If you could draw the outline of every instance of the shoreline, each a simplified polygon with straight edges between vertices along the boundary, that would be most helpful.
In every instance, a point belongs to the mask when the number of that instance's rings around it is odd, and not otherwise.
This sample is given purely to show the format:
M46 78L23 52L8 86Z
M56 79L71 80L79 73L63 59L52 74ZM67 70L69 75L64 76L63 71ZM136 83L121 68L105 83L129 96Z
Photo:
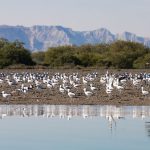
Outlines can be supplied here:
M107 105L124 106L150 106L150 98L148 99L142 98L134 100L120 99L116 100L112 99L104 100L84 99L80 100L82 99L76 98L72 99L72 100L68 98L64 100L56 99L58 100L48 99L50 100L46 99L41 100L40 98L38 99L34 99L26 100L28 99L16 100L10 100L9 102L4 99L0 99L0 105Z

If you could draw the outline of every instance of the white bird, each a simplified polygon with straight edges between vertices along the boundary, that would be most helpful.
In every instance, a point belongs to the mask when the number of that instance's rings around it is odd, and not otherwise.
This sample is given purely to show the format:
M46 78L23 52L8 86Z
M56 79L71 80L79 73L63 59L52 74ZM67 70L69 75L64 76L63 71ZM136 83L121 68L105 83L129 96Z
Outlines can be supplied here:
M106 78L102 77L100 79L100 83L104 84L105 82L106 84Z
M88 97L88 98L94 94L90 91L87 91L85 87L84 90L85 95Z
M70 98L74 98L76 96L75 93L71 92L70 93L70 89L68 89L68 95Z
M10 96L11 96L11 94L5 93L3 90L2 92L2 97L6 98Z
M112 90L112 88L111 90L109 86L106 86L106 92L107 94L111 94Z
M57 82L53 82L51 83L54 88L55 86L59 84Z
M22 92L26 94L28 90L26 89L22 89Z
M0 78L0 84L4 83L3 82L2 78L1 80Z
M47 88L52 88L53 87L51 83L47 83Z
M85 80L84 76L83 78L82 76L83 84L87 84L88 82L89 81Z
M73 84L74 88L77 88L81 86L81 84L78 84L74 82Z
M136 86L140 84L141 80L135 79L132 80L134 86Z
M28 78L27 82L30 83L34 82L33 81L33 79Z
M144 90L143 89L143 85L141 88L142 90L142 94L146 96L147 94L148 96L149 92Z
M90 84L90 87L92 91L97 90L97 88L92 85L94 84Z
M21 84L21 89L23 90L24 89L28 90L28 87L26 86L23 85L25 84Z
M13 81L8 80L7 83L10 85L8 86L15 85L17 84L15 83L17 82Z
M65 91L65 89L61 87L63 86L61 85L60 84L59 91L62 93L66 92Z
M116 81L115 87L119 90L125 89L124 88L124 87L120 85L119 80L118 78Z
M119 85L118 85L115 87L119 90L125 89L124 88L124 87Z
M70 86L63 84L62 86L67 92L69 88L70 91L71 87Z

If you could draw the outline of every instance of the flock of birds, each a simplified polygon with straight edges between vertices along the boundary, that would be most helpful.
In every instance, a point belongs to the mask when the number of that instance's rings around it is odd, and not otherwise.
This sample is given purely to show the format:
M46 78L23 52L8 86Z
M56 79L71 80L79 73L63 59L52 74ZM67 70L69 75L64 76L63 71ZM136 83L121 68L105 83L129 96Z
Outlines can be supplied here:
M145 90L143 86L148 85L150 85L150 74L148 73L143 73L135 74L124 72L126 73L114 74L108 72L110 71L106 71L106 73L101 75L97 72L93 72L85 74L73 73L52 73L54 74L47 72L32 72L10 73L0 73L0 84L1 88L0 89L2 89L2 85L6 85L11 88L11 87L15 87L15 90L11 91L10 90L6 91L5 90L1 91L1 94L3 98L7 98L12 96L13 94L17 92L21 93L28 94L29 91L42 89L42 90L46 89L50 89L57 90L60 94L65 95L66 95L72 99L78 97L77 91L80 89L85 97L89 98L97 93L101 90L98 85L100 85L104 87L105 91L108 96L112 96L111 95L114 89L118 91L118 93L121 93L125 88L126 83L129 82L136 88L141 88L141 94L145 96L149 95L149 91Z

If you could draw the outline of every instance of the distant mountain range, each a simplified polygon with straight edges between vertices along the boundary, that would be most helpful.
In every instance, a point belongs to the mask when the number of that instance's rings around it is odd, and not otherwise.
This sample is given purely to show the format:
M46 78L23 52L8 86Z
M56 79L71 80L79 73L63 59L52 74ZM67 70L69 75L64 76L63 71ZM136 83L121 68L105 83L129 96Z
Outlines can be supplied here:
M90 44L107 43L111 43L117 40L133 41L136 42L144 44L146 46L150 47L150 38L146 38L138 36L135 34L129 32L125 32L121 34L113 34L108 30L104 28L96 29L98 30L88 31L81 31L83 32L75 31L71 30L73 29L63 27L61 26L34 26L30 27L18 26L13 26L1 25L0 28L0 38L5 38L9 40L10 41L18 40L24 42L26 48L32 51L40 51L47 50L48 47L53 47L65 45L77 45Z

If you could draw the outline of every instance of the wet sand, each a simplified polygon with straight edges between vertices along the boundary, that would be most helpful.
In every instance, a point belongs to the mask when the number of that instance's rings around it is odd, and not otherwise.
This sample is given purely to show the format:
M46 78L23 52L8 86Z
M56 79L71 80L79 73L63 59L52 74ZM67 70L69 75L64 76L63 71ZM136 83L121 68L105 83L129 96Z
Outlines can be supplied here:
M127 81L126 86L125 84L124 89L119 92L117 89L114 89L110 96L105 91L105 86L101 85L99 81L99 77L93 83L93 85L97 87L97 90L95 91L93 96L89 98L86 97L83 91L84 86L83 85L77 89L73 89L72 91L76 93L76 98L69 98L67 94L67 92L63 94L59 92L59 85L51 89L49 89L44 86L43 85L43 89L38 89L38 90L34 88L28 91L28 93L22 93L18 91L15 90L21 86L19 85L14 85L10 87L7 83L0 84L0 92L3 91L7 91L7 92L12 94L11 97L5 98L3 98L1 94L0 97L0 104L22 104L26 105L33 104L37 104L41 105L41 104L62 105L134 105L138 106L142 105L146 106L146 105L150 106L150 94L146 96L143 96L141 92L141 86L143 85L146 90L150 92L150 85L146 84L142 81L138 87L134 87L131 83L131 81ZM105 70L93 69L72 70L65 70L61 69L57 70L58 69L50 70L10 70L4 69L6 70L0 70L0 72L8 73L13 72L49 72L50 76L57 72L61 72L60 73L64 72L67 74L75 72L79 72L79 74L84 75L93 71L97 71L98 75L102 75L107 71ZM115 73L124 72L140 73L141 72L149 72L149 70L110 70L109 72Z

